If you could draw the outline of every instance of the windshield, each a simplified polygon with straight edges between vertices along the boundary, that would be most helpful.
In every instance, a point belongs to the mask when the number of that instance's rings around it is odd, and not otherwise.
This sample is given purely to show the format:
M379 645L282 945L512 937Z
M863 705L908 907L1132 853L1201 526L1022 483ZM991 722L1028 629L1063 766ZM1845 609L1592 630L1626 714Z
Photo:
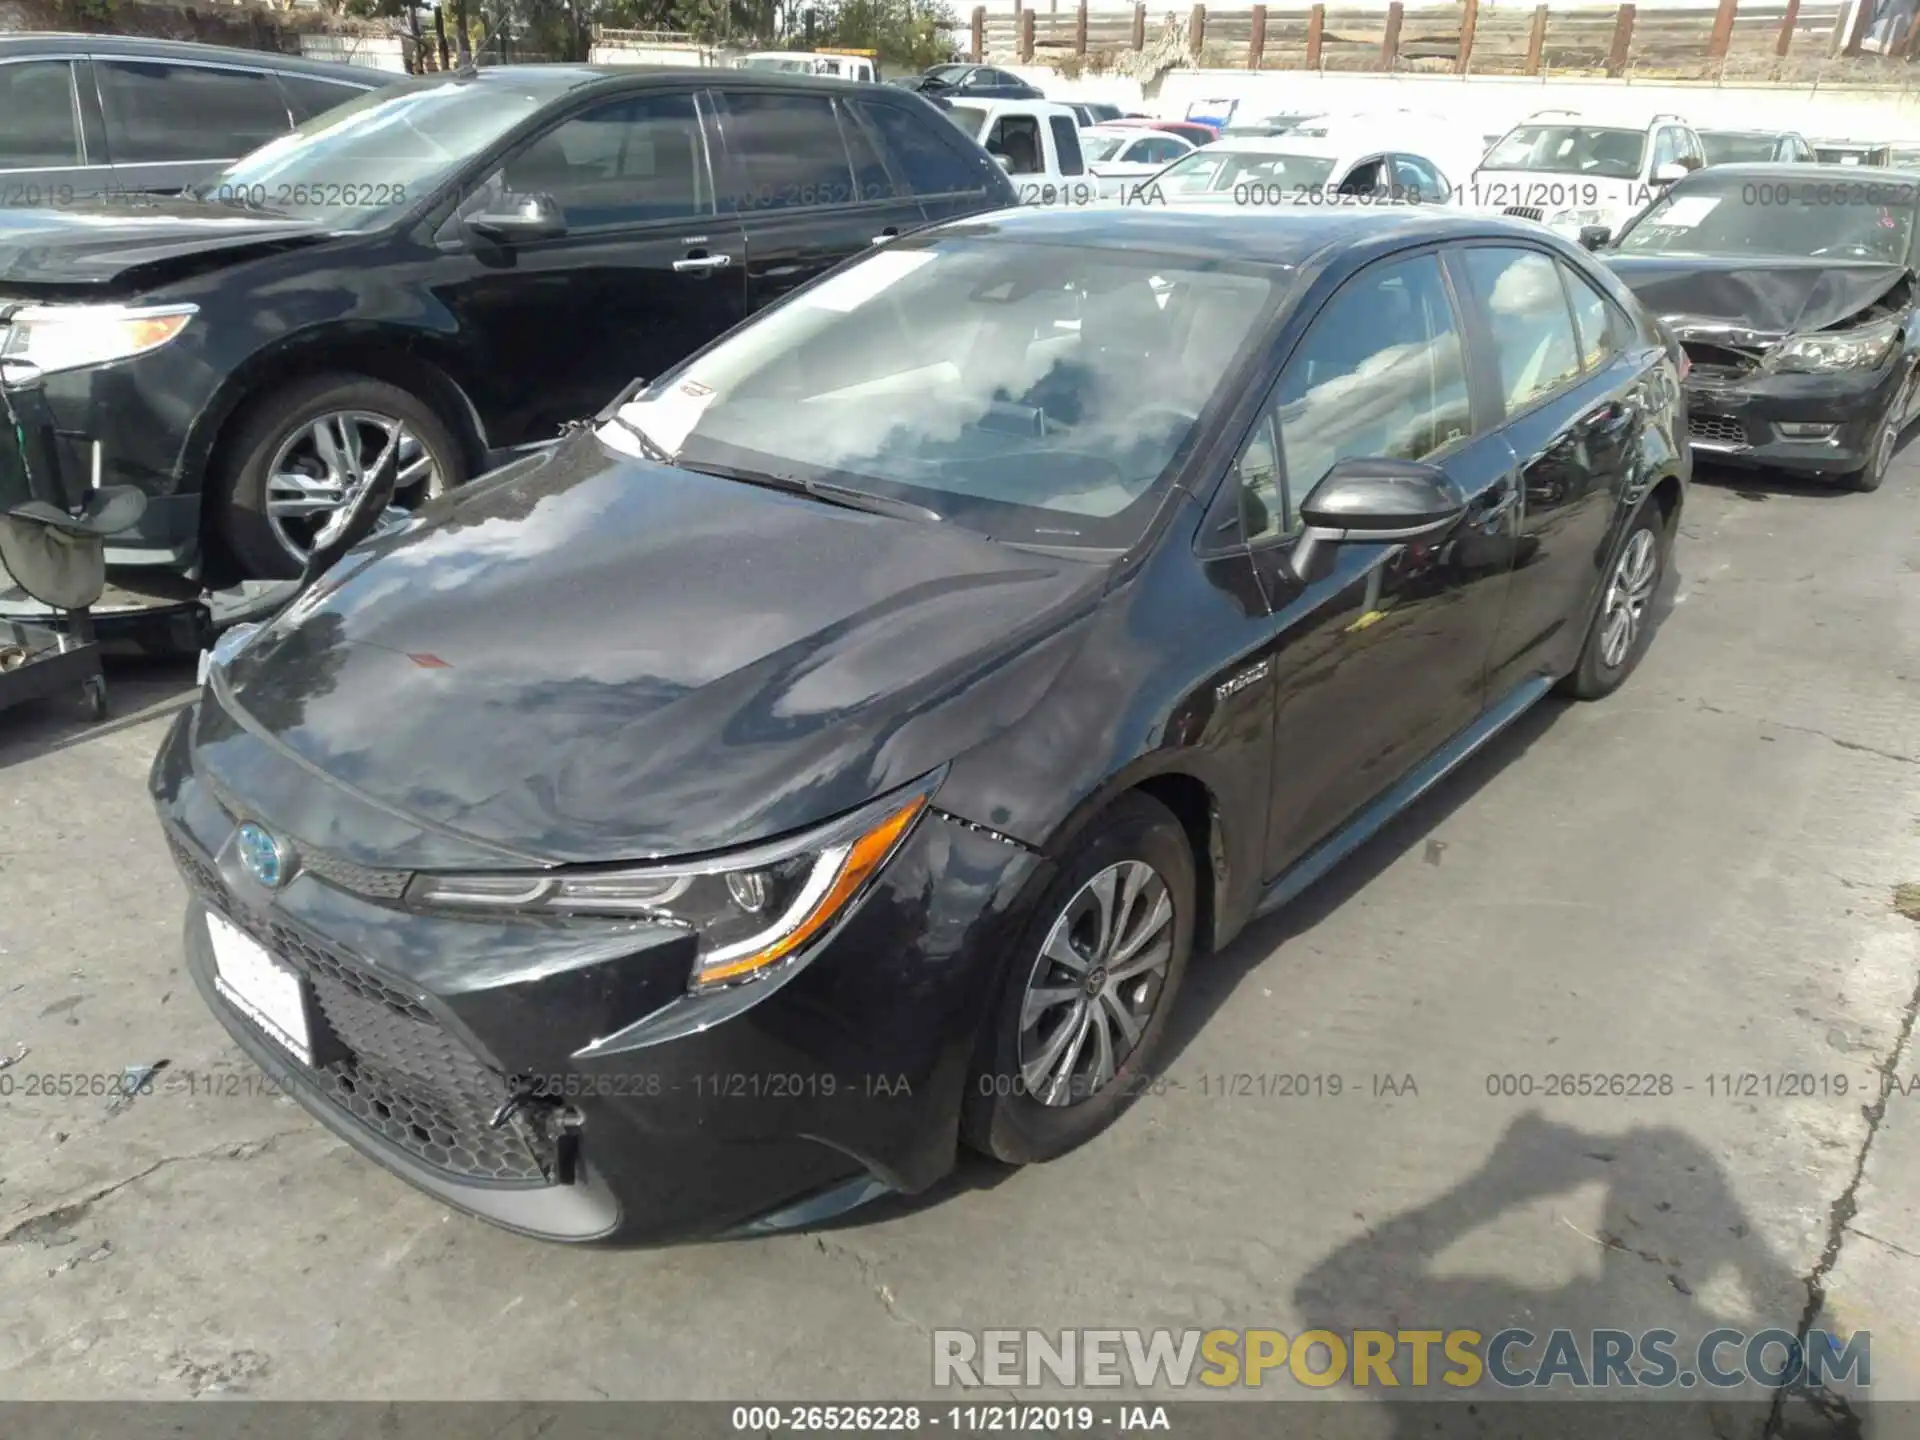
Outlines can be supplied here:
M1096 135L1083 132L1080 137L1081 148L1085 159L1088 163L1110 160L1136 137L1129 135Z
M1167 198L1226 192L1243 185L1282 186L1299 191L1316 190L1326 185L1336 166L1332 158L1260 151L1223 150L1220 142L1179 159L1155 177L1156 188Z
M1646 142L1645 132L1639 130L1560 125L1529 125L1516 128L1492 148L1479 168L1492 171L1523 171L1586 175L1604 178L1633 179L1639 174Z
M1624 253L1748 254L1805 258L1858 259L1903 262L1907 255L1920 185L1910 181L1742 181L1705 179L1674 187L1653 204L1621 238L1617 248Z
M193 192L199 199L288 214L338 230L375 229L427 194L462 161L506 133L553 98L544 86L539 94L520 84L441 82L376 91L320 115L236 161Z
M974 67L964 64L945 64L932 67L925 72L925 77L929 79L952 82L967 74Z
M1140 536L1204 411L1277 299L1277 271L1125 251L1023 243L974 236L876 252L783 304L643 391L601 433L616 449L644 448L690 468L722 467L800 482L825 482L931 508L942 517L996 538L1057 546L1125 547Z
M1773 135L1702 131L1697 132L1705 153L1706 163L1710 165L1740 163L1768 163L1776 158L1781 138Z

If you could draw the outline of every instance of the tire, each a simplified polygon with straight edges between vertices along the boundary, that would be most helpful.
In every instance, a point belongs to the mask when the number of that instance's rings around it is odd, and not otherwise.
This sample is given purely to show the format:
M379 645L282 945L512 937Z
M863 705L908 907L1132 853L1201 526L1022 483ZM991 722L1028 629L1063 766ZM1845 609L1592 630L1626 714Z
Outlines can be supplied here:
M1193 853L1182 825L1166 807L1142 793L1124 795L1091 827L1041 898L988 1019L964 1102L962 1134L970 1146L1008 1164L1049 1160L1081 1145L1111 1125L1143 1088L1181 988L1193 944L1196 885ZM1099 896L1103 891L1127 902L1113 945L1098 944ZM1147 943L1101 984L1106 966L1098 962L1139 938ZM1056 998L1027 1012L1027 995L1035 985ZM1127 969L1163 951L1163 963L1131 975ZM1158 926L1152 924L1162 894L1172 911ZM1128 1048L1123 1014L1137 1025L1137 1037ZM1097 1079L1104 1042L1111 1078ZM1060 1037L1078 1027L1085 1038Z
M1671 539L1664 515L1650 495L1634 515L1608 569L1602 593L1574 671L1560 685L1561 692L1583 700L1600 699L1616 690L1638 664L1652 636L1651 609L1665 575ZM1627 607L1629 630L1623 652L1611 631L1621 607Z
M1842 477L1844 487L1858 493L1869 493L1881 487L1896 451L1901 433L1900 418L1904 410L1904 391L1890 405L1879 426L1865 466Z
M397 386L362 376L335 374L308 378L264 394L249 403L238 420L216 476L214 496L221 534L244 577L279 578L298 575L302 558L295 548L324 518L297 517L269 512L269 472L288 446L282 473L306 473L317 487L336 475L320 465L311 438L315 425L330 416L342 423L335 435L356 437L363 470L370 470L383 442L382 424L396 422L403 427L403 474L394 502L407 508L466 479L466 456L447 425L428 404ZM407 477L420 456L428 463L413 479ZM276 498L291 498L283 485L276 488ZM346 494L348 490L336 485L331 493Z

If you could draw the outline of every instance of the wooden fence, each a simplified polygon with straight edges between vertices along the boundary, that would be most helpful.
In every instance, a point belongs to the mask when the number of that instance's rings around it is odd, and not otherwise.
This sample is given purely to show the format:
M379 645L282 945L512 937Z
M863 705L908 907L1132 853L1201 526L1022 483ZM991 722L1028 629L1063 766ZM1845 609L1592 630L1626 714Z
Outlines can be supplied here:
M1173 21L1184 26L1187 57L1201 67L1279 70L1408 71L1501 75L1594 75L1681 79L1794 79L1906 81L1906 65L1920 58L1920 22L1911 22L1882 55L1860 56L1865 21L1844 26L1849 6L1832 0L1720 0L1716 10L1638 10L1635 4L1592 8L1481 6L1478 1L1410 7L1396 0L1384 12L1325 5L1213 10L1196 3L1184 17L1150 12L1141 2L1131 12L1089 12L1086 5L1037 11L1014 0L1012 10L977 6L971 14L972 55L1054 65L1067 73L1109 69L1129 51L1140 52ZM1835 57L1860 57L1843 75L1833 74Z

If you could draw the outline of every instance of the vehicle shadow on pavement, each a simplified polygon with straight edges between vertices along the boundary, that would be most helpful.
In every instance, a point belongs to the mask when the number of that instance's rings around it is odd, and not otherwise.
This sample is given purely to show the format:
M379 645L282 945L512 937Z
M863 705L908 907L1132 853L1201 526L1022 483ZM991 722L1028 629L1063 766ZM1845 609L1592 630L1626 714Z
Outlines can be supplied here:
M1785 472L1709 464L1697 466L1693 476L1694 483L1716 490L1729 492L1743 500L1762 502L1775 498L1807 498L1843 501L1848 498L1870 499L1850 489L1842 481L1802 478ZM1896 462L1907 453L1904 445L1896 456Z
M173 657L168 659L108 658L106 669L110 717L97 723L87 719L77 690L72 696L58 695L0 710L0 769L28 762L54 752L120 733L177 711L189 704L196 690L194 659Z
M1585 1391L1577 1401L1563 1388L1502 1389L1490 1380L1422 1405L1390 1406L1396 1436L1548 1434L1568 1440L1622 1440L1626 1436L1777 1437L1781 1440L1859 1434L1868 1409L1796 1385L1797 1404L1778 1403L1770 1387L1753 1383L1715 1394L1696 1365L1700 1340L1715 1329L1800 1331L1808 1289L1751 1224L1715 1157L1690 1135L1673 1127L1638 1125L1621 1132L1588 1131L1530 1111L1515 1119L1475 1171L1436 1199L1383 1220L1358 1216L1365 1230L1312 1267L1297 1283L1292 1297L1302 1325L1345 1335L1355 1330L1475 1330L1486 1341L1512 1327L1537 1338L1506 1351L1508 1372L1538 1374L1550 1331L1573 1331L1580 1356L1592 1363L1591 1331L1608 1328L1640 1335L1653 1327L1672 1331L1673 1382L1658 1389ZM1598 1261L1558 1289L1435 1265L1454 1242L1522 1206L1543 1214L1557 1200L1596 1183L1605 1189L1601 1218L1591 1234L1562 1217L1560 1222L1591 1243ZM1712 1355L1723 1371L1746 1366L1746 1345L1728 1343ZM1786 1351L1776 1344L1765 1363L1778 1366ZM1430 1378L1445 1374L1437 1344ZM1400 1398L1375 1387L1375 1398Z

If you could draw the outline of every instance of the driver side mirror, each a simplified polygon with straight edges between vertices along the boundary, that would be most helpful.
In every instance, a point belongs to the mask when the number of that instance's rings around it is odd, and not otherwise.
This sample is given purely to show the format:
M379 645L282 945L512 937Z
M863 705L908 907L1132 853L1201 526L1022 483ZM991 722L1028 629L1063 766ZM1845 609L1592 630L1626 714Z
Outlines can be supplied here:
M475 233L504 246L562 237L567 229L563 210L552 196L544 194L506 195L499 209L489 209L466 219L467 227Z
M1605 225L1595 224L1581 227L1578 234L1578 243L1584 248L1590 251L1596 251L1607 244L1612 237L1611 228Z
M1467 498L1443 470L1430 464L1379 457L1345 459L1337 463L1299 506L1303 528L1294 545L1290 562L1296 576L1305 583L1314 557L1322 546L1344 543L1401 543L1432 538L1450 531L1466 514Z
M1651 178L1655 185L1670 185L1687 177L1691 172L1690 167L1684 163L1676 160L1665 163L1656 168Z

